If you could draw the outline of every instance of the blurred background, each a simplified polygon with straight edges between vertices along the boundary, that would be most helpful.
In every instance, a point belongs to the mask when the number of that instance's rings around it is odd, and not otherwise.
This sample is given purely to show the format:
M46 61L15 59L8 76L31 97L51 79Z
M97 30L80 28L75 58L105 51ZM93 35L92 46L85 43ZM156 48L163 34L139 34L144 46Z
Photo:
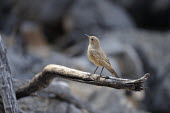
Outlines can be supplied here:
M65 84L65 86L74 96L87 103L99 112L102 113L170 113L170 88L169 84L170 76L170 0L0 0L0 32L7 47L7 53L13 78L22 80L25 79L31 79L34 75L42 70L47 64L56 64L66 66L88 72L94 72L96 66L91 63L87 58L86 54L88 43L88 38L83 34L93 35L97 36L101 41L101 46L108 56L112 65L116 71L122 78L135 79L144 75L144 73L150 73L151 77L147 81L145 85L145 90L140 92L134 92L123 90L119 90L68 81L63 79L55 79L53 82ZM83 113L85 112L72 104L56 98L43 98L39 96L31 96L19 100L20 109L28 113ZM111 75L108 71L104 70L103 75ZM101 68L96 72L100 73Z

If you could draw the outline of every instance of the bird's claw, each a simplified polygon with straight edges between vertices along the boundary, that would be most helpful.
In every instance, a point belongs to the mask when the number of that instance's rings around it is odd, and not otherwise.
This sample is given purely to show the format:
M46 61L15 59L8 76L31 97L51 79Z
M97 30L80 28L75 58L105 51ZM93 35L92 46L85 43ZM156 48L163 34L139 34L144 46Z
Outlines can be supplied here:
M100 75L101 78L109 79L109 76L106 76Z

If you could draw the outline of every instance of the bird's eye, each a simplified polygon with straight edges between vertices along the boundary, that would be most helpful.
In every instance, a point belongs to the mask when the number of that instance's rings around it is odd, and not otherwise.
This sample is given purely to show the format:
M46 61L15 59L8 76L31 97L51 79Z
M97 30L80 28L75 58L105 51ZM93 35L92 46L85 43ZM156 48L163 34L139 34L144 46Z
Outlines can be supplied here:
M93 41L95 39L90 39Z

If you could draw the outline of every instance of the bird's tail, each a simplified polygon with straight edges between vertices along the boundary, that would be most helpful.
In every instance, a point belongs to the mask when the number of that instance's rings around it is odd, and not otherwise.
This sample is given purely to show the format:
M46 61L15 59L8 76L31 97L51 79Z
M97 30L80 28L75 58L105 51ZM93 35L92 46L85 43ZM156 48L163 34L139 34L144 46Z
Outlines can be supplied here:
M116 78L120 78L116 72L112 67L110 64L109 66L105 66L106 69L112 73L112 76L113 74Z
M116 78L120 78L113 68L112 68L110 64L105 62L102 62L102 66L104 67L113 74Z
M109 69L109 70L116 78L120 78L113 68Z

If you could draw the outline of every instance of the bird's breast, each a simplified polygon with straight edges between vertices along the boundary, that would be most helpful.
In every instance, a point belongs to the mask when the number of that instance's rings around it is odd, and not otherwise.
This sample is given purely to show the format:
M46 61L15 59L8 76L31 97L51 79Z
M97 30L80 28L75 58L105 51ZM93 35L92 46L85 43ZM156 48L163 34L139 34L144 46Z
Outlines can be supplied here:
M93 63L98 66L101 66L99 62L99 59L96 59L94 56L90 47L88 47L87 55L89 60Z

